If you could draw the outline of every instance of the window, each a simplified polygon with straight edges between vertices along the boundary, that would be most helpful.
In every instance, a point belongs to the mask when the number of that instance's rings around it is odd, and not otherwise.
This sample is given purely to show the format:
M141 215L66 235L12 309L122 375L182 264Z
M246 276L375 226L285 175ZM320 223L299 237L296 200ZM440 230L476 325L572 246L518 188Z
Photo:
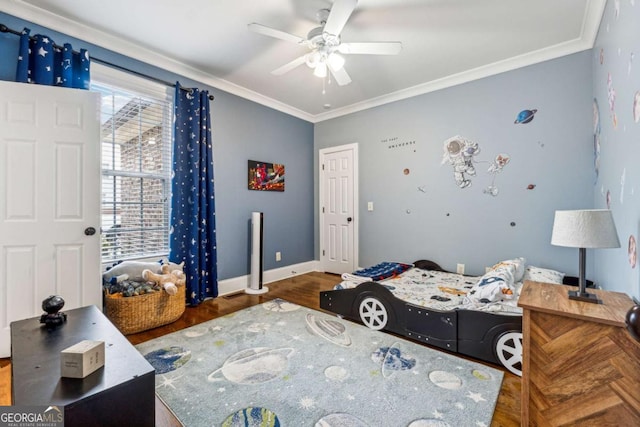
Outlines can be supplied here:
M101 254L103 263L126 259L166 256L169 251L169 211L170 207L172 119L173 102L166 87L154 87L155 90L141 90L139 84L135 84L134 89L130 88L132 76L112 76L125 73L111 71L107 76L93 70L91 90L100 93L101 99L102 190L101 207Z

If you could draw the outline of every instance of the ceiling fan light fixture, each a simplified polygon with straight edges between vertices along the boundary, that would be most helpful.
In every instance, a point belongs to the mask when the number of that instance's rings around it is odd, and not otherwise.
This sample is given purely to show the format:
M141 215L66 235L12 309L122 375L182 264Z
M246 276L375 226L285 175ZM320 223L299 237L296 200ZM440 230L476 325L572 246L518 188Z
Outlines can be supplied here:
M313 74L318 77L323 78L327 77L327 66L325 62L319 62L314 69L314 70Z
M345 86L352 81L344 67L345 63L344 55L354 54L367 55L397 55L402 48L401 42L357 42L341 43L341 32L357 6L358 0L332 0L331 9L321 9L317 15L319 26L311 29L307 35L306 39L286 32L255 23L249 24L248 29L254 32L308 47L307 48L311 51L270 72L274 75L280 76L303 64L312 69L314 75L323 79L329 77L329 83L334 79L339 86Z
M311 68L316 68L316 67L321 61L321 54L317 51L315 51L308 54L305 61L306 65Z
M338 71L344 67L345 61L344 57L343 57L335 52L330 54L327 60L327 62L331 70L335 72Z

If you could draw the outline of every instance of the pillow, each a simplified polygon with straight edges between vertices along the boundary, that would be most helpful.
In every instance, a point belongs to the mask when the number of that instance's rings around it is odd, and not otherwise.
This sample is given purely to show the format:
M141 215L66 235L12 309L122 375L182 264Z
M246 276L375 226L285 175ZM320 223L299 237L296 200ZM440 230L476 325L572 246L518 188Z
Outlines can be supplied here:
M547 283L562 284L565 274L554 270L548 269L532 266L527 266L525 270L524 276L524 280L529 280L539 282Z
M513 275L514 266L508 265L491 270L484 275L480 279L469 292L467 295L470 300L474 302L485 303L489 303L514 298L515 291L514 286L514 273Z
M526 261L524 257L520 257L514 259L502 261L492 267L491 270L497 269L502 266L509 266L509 265L513 266L514 272L514 282L521 282L523 279L525 271L525 265Z
M432 261L428 260L418 260L413 263L414 267L425 270L438 271L445 271L438 264Z

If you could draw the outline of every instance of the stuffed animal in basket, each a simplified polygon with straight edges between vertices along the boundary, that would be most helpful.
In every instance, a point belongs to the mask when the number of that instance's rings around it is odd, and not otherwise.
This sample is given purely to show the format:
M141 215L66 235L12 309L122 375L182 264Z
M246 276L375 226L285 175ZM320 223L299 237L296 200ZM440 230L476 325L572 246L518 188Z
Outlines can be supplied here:
M158 261L160 262L128 261L122 261L107 269L103 274L103 283L110 283L112 278L116 277L118 282L124 280L128 280L136 282L145 282L142 274L144 270L150 270L154 273L158 274L162 273L162 268L164 264L168 264L170 268L170 271L177 270L183 270L184 262L180 264Z
M160 274L156 274L150 270L146 269L142 272L142 276L145 281L153 282L163 287L166 292L170 295L176 295L178 286L184 286L186 283L186 277L184 272L179 269L175 269L171 270L171 266L167 264L162 266Z

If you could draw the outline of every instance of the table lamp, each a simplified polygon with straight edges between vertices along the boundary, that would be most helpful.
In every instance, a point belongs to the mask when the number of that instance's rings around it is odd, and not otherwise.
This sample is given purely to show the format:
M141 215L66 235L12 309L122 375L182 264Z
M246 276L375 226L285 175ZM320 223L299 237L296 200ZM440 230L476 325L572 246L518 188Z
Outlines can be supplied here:
M598 210L566 210L556 211L554 221L551 244L556 246L571 247L579 248L579 291L568 291L569 299L593 303L602 303L596 295L587 293L585 272L586 268L586 248L619 248L620 244L611 211L602 209Z

